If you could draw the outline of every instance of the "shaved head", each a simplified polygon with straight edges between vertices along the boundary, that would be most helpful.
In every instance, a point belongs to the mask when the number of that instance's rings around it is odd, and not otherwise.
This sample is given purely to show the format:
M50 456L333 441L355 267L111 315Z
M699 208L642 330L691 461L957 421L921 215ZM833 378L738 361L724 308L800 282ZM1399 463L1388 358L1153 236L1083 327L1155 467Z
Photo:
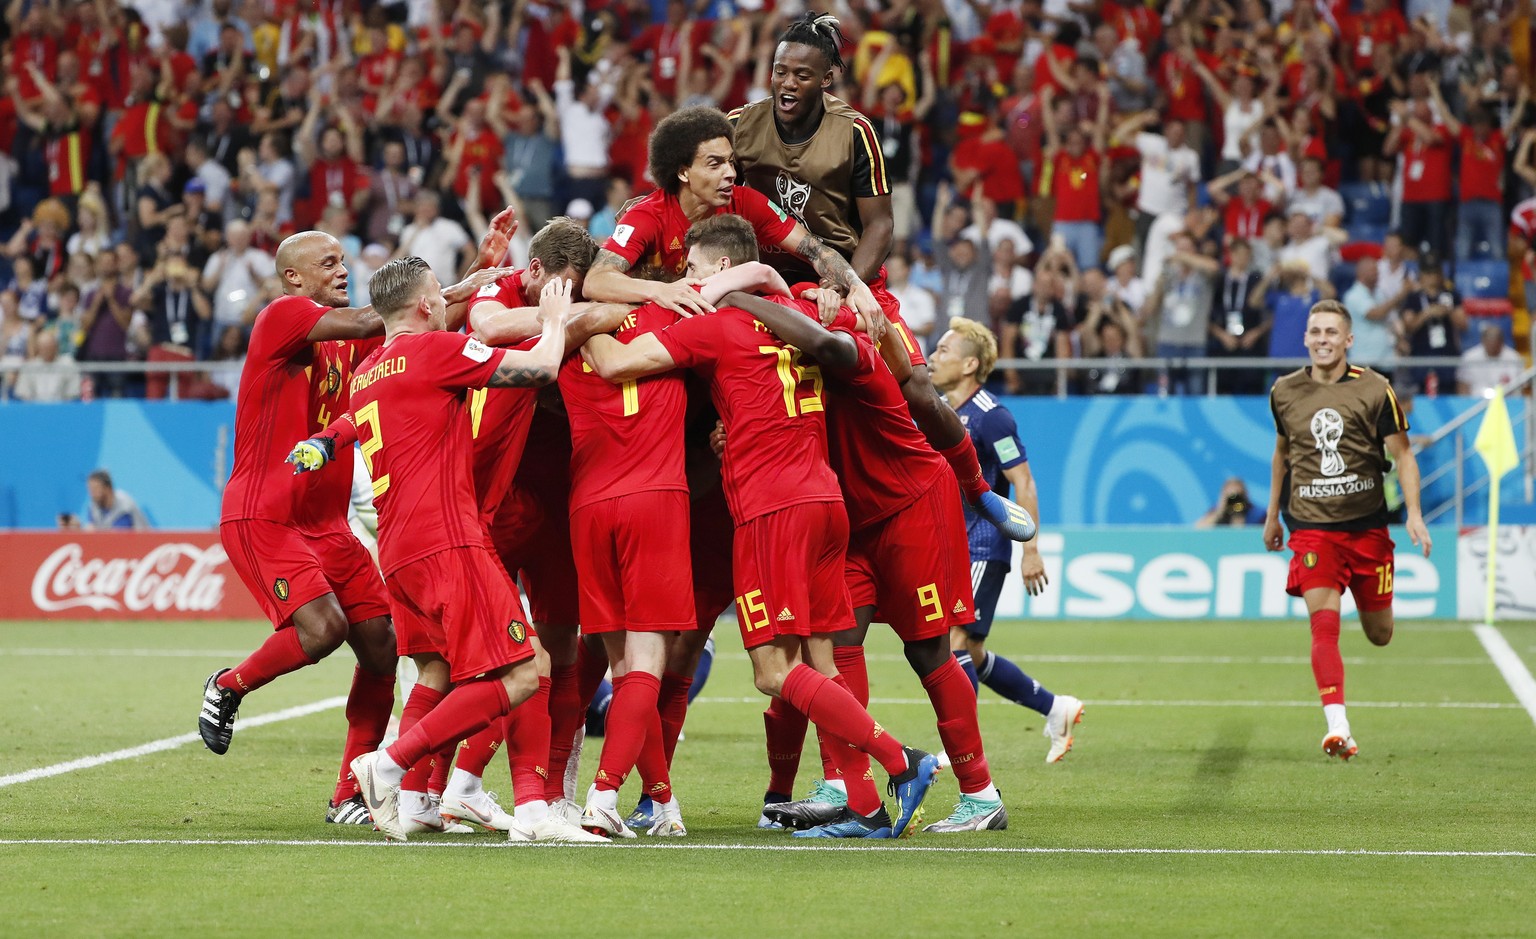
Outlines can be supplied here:
M308 231L291 235L279 245L275 263L286 294L304 296L320 304L333 307L344 306L348 303L347 286L347 273L344 251L336 238L324 232Z

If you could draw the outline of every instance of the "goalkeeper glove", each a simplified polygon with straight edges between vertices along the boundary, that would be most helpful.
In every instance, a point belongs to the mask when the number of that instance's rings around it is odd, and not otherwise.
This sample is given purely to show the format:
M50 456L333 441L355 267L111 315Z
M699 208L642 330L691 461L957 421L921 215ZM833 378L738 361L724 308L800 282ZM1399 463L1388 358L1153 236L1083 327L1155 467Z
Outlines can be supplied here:
M295 445L285 461L294 465L294 475L323 469L335 456L335 437L328 435L321 435L310 438Z

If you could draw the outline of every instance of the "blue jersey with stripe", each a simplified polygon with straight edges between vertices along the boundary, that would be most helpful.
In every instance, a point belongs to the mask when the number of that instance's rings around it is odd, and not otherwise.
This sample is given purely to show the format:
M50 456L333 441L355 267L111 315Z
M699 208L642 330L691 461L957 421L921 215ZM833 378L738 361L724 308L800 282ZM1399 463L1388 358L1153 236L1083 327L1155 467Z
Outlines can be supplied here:
M1011 487L1003 471L1028 461L1024 443L1019 439L1015 420L1008 408L986 390L979 389L955 410L971 437L976 450L983 477L991 488L1000 495L1008 496ZM966 503L965 512L971 561L1012 561L1012 544L990 523L980 517Z

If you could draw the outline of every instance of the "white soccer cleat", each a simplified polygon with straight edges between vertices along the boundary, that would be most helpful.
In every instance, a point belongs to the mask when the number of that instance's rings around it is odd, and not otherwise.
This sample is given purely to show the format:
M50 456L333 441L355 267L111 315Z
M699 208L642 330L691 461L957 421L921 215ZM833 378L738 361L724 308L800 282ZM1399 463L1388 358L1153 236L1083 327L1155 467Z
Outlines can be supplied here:
M483 791L470 795L444 795L441 812L444 819L493 831L510 832L514 821L513 816L504 811L497 800L495 793Z
M572 824L562 816L552 814L528 826L527 830L532 836L530 840L537 842L594 844L599 843L609 843L609 839L585 830L578 825Z
M564 798L573 802L578 787L580 762L586 734L585 721L578 727L573 739L572 751L567 762L563 779L563 788Z
M1358 754L1358 746L1350 734L1330 733L1323 738L1321 746L1324 753L1331 757L1335 757L1347 762Z
M1057 694L1043 729L1043 734L1052 742L1045 760L1047 764L1058 762L1072 749L1075 724L1080 723L1084 710L1084 703L1073 696Z
M470 834L474 832L474 828L446 819L435 807L430 806L423 812L404 812L401 816L401 825L407 835L428 832L456 834Z
M571 825L580 826L583 812L582 807L569 798L563 798L550 803L549 810L551 815L560 817Z
M615 808L606 806L595 785L589 790L586 807L581 816L580 827L595 834L605 834L611 838L633 839L637 835L624 821ZM610 802L615 793L607 793Z
M514 820L507 830L508 841L514 843L529 843L538 840L535 833L535 826L531 824L525 824Z
M688 834L680 814L680 806L675 797L671 801L657 806L656 819L647 831L648 835L660 837L684 837Z
M375 767L380 757L378 751L363 754L354 759L350 765L354 778L357 782L366 807L376 828L389 839L402 842L408 839L399 813L400 791L399 786L386 783Z

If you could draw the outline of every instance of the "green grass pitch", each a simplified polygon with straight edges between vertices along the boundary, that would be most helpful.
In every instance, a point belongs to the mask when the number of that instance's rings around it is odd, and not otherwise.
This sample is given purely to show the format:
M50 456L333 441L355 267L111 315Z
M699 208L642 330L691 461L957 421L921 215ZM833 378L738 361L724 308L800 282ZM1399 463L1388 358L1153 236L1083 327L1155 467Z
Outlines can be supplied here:
M981 716L990 762L1011 814L1008 831L877 843L804 845L754 826L765 777L759 697L729 621L716 632L723 652L679 748L674 779L691 837L679 842L560 848L507 846L493 835L417 837L405 846L385 845L376 833L321 823L345 727L339 708L238 731L228 756L216 757L196 743L0 787L0 866L6 934L52 936L648 935L761 937L836 936L1532 936L1536 924L1536 729L1468 627L1452 623L1402 624L1392 647L1373 649L1348 619L1344 642L1353 729L1363 753L1348 766L1324 758L1304 624L1210 623L998 624L992 645L1054 690L1080 695L1089 705L1073 751L1062 764L1046 767L1040 718L983 690ZM0 624L0 777L194 732L203 678L264 637L256 623L110 625ZM905 742L938 749L931 712L895 641L877 627L869 649L874 714ZM241 716L249 718L346 694L352 664L344 652L251 696ZM1536 667L1536 624L1500 627L1528 667ZM947 772L928 799L927 820L945 816L957 793ZM496 761L487 785L506 792L506 764ZM819 765L811 751L800 782L808 788ZM596 768L596 740L584 761L583 786Z

